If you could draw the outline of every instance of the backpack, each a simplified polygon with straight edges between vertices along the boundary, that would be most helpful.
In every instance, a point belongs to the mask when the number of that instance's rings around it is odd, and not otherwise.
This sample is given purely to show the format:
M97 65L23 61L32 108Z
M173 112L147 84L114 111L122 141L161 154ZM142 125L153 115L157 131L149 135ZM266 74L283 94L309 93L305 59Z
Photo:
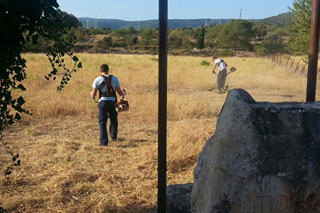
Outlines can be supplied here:
M102 78L103 76L104 81L99 87L99 95L100 99L102 97L115 97L117 101L117 97L115 89L112 86L112 77L114 76L110 75L107 77L108 76L101 75ZM105 86L107 87L107 91L106 92L102 92L102 90Z
M221 59L220 63L218 65L219 67L221 63L225 63L226 67L228 67L227 63L222 59Z

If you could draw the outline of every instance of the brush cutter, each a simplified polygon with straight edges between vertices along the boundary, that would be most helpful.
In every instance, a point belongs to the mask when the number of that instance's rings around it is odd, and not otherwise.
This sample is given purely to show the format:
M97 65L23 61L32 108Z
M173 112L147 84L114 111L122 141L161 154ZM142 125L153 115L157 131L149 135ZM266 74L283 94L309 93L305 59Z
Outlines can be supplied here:
M115 103L115 107L117 112L122 112L129 111L129 102L125 100L125 97L122 97L121 100ZM97 101L94 97L93 100L97 103L99 103L99 101ZM126 94L126 91L123 89L124 94Z
M124 101L125 97L121 97L123 98L118 102L115 104L117 112L122 112L129 111L129 102L125 100Z

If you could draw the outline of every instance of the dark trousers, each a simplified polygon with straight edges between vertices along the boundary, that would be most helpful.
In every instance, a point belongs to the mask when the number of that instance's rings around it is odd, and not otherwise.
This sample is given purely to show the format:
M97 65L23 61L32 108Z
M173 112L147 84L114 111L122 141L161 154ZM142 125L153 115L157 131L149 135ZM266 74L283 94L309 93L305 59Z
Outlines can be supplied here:
M115 107L115 102L111 101L101 101L100 100L98 109L99 107L98 119L100 130L100 145L104 146L108 145L107 120L110 118L110 125L109 132L112 139L112 140L116 140L117 139L118 127L118 114Z

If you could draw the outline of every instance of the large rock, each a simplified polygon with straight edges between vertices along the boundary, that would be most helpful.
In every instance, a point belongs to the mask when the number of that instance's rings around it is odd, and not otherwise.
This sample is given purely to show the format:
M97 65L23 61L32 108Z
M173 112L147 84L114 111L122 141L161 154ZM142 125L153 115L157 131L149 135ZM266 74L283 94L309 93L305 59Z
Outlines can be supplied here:
M257 103L245 90L232 90L229 94L218 121L215 135L207 142L201 154L197 165L194 171L194 177L195 181L192 192L192 211L199 213L213 212L226 213L280 213L303 212L320 212L320 114L320 103L313 104L295 103Z
M167 187L167 212L170 213L191 213L191 197L192 185L190 182L189 184L185 184L171 185Z

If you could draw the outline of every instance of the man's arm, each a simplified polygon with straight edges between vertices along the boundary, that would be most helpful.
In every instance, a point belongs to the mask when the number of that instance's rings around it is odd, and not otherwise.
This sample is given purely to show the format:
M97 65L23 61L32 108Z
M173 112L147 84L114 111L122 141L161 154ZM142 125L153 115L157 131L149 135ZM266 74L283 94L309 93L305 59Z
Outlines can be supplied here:
M98 91L99 90L94 88L90 94L93 99L95 99Z
M213 69L213 73L216 74L215 69L217 68L217 64L215 62L215 65Z
M118 79L119 78L113 78L114 82L114 85L115 89L118 94L118 95L123 97L126 96L126 91L123 89L121 89L120 83Z
M123 97L127 95L126 94L125 90L123 90L119 87L117 87L116 90L119 95Z

